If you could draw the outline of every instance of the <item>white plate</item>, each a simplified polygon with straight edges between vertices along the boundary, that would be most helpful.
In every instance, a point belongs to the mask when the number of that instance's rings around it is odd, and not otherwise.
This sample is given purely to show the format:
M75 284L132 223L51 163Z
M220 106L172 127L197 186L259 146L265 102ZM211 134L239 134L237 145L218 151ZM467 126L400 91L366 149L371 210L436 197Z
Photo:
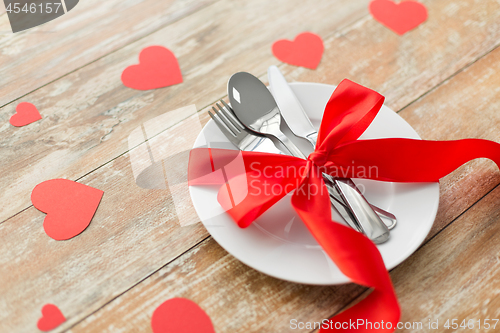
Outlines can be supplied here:
M242 262L259 271L274 277L292 282L317 285L329 285L351 282L339 270L313 238L293 209L290 202L291 195L286 196L247 228L242 230L224 211L217 202L217 187L209 186L190 187L191 197L195 208L201 220L214 239L227 251ZM391 269L409 257L421 244L430 230L437 212L439 197L439 183L395 183L356 179L355 183L365 186L365 197L372 203L396 215L399 224L391 231L391 237L389 241L378 246L387 269ZM384 106L360 139L397 137L408 138L420 138L411 126L396 113ZM319 126L324 108L336 86L312 83L292 83L291 86L315 126ZM199 135L194 146L199 147L209 142L228 142L211 119ZM333 216L336 221L343 221L335 211ZM274 147L264 149L275 152Z

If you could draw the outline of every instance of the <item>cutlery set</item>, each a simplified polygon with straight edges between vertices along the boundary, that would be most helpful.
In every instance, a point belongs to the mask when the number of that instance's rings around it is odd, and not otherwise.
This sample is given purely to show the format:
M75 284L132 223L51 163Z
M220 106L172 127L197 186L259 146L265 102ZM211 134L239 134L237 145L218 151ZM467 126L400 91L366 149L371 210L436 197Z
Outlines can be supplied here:
M217 108L213 107L213 113L209 111L210 116L221 131L231 143L241 150L253 151L265 140L270 139L282 153L306 159L306 155L315 149L317 137L317 132L286 80L276 66L271 66L268 70L268 75L271 91L257 78L249 73L241 72L232 75L228 83L228 94L230 105L221 100L222 105L216 102ZM351 228L364 234L376 244L385 243L390 237L390 230L395 227L397 221L394 215L380 208L370 204L364 197L351 179L333 177L323 172L323 178L329 193L331 204ZM313 149L300 149L281 130L282 119L295 137L306 140Z

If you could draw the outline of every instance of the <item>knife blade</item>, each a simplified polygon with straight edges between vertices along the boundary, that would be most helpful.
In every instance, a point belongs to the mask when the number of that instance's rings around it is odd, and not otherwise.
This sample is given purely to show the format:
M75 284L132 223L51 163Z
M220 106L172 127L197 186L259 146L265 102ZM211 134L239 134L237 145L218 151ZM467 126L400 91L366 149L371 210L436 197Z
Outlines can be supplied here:
M294 135L307 139L314 147L317 140L317 132L303 108L301 104L284 77L276 66L270 66L268 70L268 77L270 89L281 112L281 114L287 124Z

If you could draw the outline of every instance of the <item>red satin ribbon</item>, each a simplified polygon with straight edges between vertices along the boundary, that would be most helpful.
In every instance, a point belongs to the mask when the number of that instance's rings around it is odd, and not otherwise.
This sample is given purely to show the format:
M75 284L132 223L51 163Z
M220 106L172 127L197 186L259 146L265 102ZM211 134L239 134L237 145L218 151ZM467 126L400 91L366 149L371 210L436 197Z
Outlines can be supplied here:
M330 211L330 200L320 172L333 170L345 177L371 179L396 182L435 182L469 160L482 157L490 158L500 167L500 145L491 141L476 139L469 139L454 141L431 141L395 138L387 139L357 140L373 120L383 104L385 98L376 92L345 79L339 84L326 105L315 151L305 160L290 156L256 152L243 152L222 149L196 148L191 151L188 174L189 185L223 184L218 194L219 203L241 228L245 228L288 193L294 191L290 202L316 240L344 274L356 283L373 289L369 296L350 308L330 319L320 331L338 330L346 332L394 332L400 316L400 308L389 276L377 247L365 236L339 223L332 223ZM375 173L367 172L360 174L358 168L373 169Z

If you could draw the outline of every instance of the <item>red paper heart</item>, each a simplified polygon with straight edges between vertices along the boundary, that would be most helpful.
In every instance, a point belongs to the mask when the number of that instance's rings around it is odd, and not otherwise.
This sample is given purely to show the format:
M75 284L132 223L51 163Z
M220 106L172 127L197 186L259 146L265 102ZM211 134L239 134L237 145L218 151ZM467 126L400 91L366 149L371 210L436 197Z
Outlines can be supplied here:
M56 240L67 240L79 234L85 230L90 223L96 211L104 192L86 185L69 180L63 179L53 179L38 184L32 191L31 198L33 205L39 210L48 214L45 218L43 226L45 231L48 236Z
M42 311L42 317L38 321L37 326L39 330L46 332L51 330L57 327L67 320L66 319L58 307L52 304L47 304L42 307L41 313Z
M209 317L197 304L190 300L183 298L173 298L162 303L153 313L151 321L153 333L215 333L212 323Z
M35 105L31 103L25 102L21 102L23 103L18 104L16 108L16 113L10 117L10 124L14 126L19 127L27 125L36 121L42 119L40 114Z
M415 28L426 20L428 15L426 7L421 3L414 1L403 1L397 4L390 0L373 0L369 6L369 11L376 20L395 32L400 35L401 35Z
M281 61L292 65L315 69L320 63L324 49L323 42L320 36L309 32L305 32L296 36L295 41L283 40L277 40L272 46L272 51L275 57Z
M121 79L124 85L131 88L139 90L147 90L165 87L177 84L183 82L182 74L177 60L174 54L168 49L162 46L151 46L142 50L139 56L139 64L130 66L125 69L121 75Z

